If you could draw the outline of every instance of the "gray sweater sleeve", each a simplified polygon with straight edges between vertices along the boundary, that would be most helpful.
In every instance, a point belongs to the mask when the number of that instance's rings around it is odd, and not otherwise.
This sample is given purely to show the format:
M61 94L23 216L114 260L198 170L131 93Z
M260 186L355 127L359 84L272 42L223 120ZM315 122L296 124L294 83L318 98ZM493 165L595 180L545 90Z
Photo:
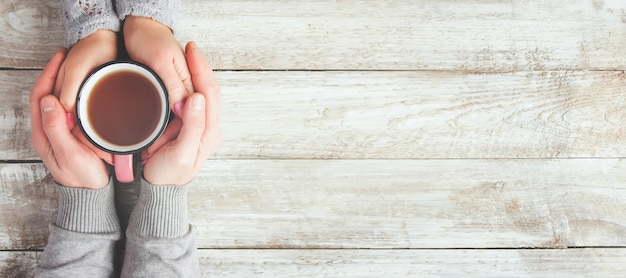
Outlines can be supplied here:
M97 190L70 188L57 185L59 208L56 222L50 225L50 235L36 272L36 277L112 277L120 270L115 268L116 246L121 239L119 222L116 212L114 198L114 188L112 178L106 187ZM154 186L142 179L140 196L129 220L122 273L122 277L199 277L199 265L194 238L188 216L187 203L187 192L190 186Z
M100 29L104 29L118 32L120 28L120 21L114 9L112 0L61 0L65 19L66 33L66 38L65 43L68 48L74 45L77 41L86 37Z
M119 18L122 22L128 15L147 17L159 22L173 30L175 29L177 22L177 14L180 5L178 0L144 0L140 1L134 0L116 0L116 7Z
M43 252L40 263L36 271L36 277L111 277L115 272L113 264L116 243L120 240L120 228L114 205L112 179L106 187L96 190L64 187L56 184L58 195L58 215L55 224L50 224L50 232L48 243Z
M142 179L141 190L139 199L131 215L128 228L126 232L126 243L125 256L122 271L122 277L199 277L199 265L192 228L189 222L187 206L187 192L190 185L180 186L154 186Z

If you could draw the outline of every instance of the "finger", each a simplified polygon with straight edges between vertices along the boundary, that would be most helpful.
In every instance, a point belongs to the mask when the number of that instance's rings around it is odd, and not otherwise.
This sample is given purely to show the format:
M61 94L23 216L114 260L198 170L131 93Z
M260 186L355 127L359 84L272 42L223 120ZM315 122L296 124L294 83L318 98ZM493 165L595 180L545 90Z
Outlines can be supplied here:
M70 130L74 128L76 119L76 114L74 113L66 113L66 118L68 129L70 129Z
M220 89L213 72L207 60L200 52L194 42L187 43L187 58L189 67L194 85L198 92L204 94L207 102L207 108L209 113L206 114L206 122L211 126L216 126L219 120L220 100Z
M41 99L42 123L44 131L56 159L64 161L69 157L73 157L72 154L81 149L86 147L91 150L95 154L100 157L94 150L95 149L103 153L104 160L106 161L111 155L96 148L90 148L91 144L83 142L75 137L67 125L67 118L63 108L55 96L47 96ZM112 162L112 156L109 160Z
M220 89L212 70L207 60L199 51L196 44L193 42L187 43L187 57L189 69L191 73L193 83L197 90L205 95L207 103L207 108L209 113L206 114L206 121L210 127L217 127L219 124L220 100Z
M174 60L174 65L180 79L181 80L186 92L186 93L185 97L195 92L191 78L191 75L189 71L184 53L182 47L180 50L182 55L177 59Z
M175 115L181 115L179 116L174 116L169 122L165 130L161 136L145 150L141 153L142 160L146 160L154 154L160 148L176 139L180 131L182 123L180 116L184 114L182 112L185 104L185 100L184 100L173 105L172 113L173 111Z
M201 145L201 150L199 155L201 159L206 159L219 143L221 139L221 133L219 125L220 101L220 89L218 84L207 60L202 55L194 42L187 43L187 55L189 68L192 75L192 79L196 88L206 96L206 102L207 106L206 115L206 119L207 127L203 135Z
M46 136L42 126L41 110L41 105L37 103L36 107L31 105L31 111L35 109L39 110L39 118L31 118L32 126L31 137L30 142L32 146L39 155L44 163L51 171L57 169L58 167L48 139Z
M47 138L45 135L41 136L33 137L31 143L38 154L41 158L46 167L51 171L53 171L59 168L55 157L53 151Z
M74 112L76 100L78 93L80 87L83 81L86 77L96 66L89 66L89 63L73 63L69 65L67 64L64 65L64 70L62 73L61 88L59 98L60 102L65 110L66 112L70 113Z
M187 63L191 77L195 90L203 93L207 93L208 89L212 86L218 86L218 85L211 67L206 59L199 51L195 42L189 42L186 47L187 59Z
M54 96L60 97L63 85L63 81L65 77L65 67L66 69L65 63L63 63L60 68L56 77L56 79L53 91L52 92Z
M45 67L32 89L29 99L31 119L31 143L39 152L38 148L48 144L47 140L44 133L41 122L41 118L40 101L42 97L51 94L53 87L55 83L55 79L58 73L62 63L65 58L66 50L65 48L60 48Z
M75 144L79 142L76 139L71 133L67 125L66 114L62 108L56 97L50 95L42 98L41 100L42 122L42 126L54 153L57 157L67 151L71 152L75 148Z
M189 92L187 90L181 78L181 74L186 79L190 79L189 76L188 70L182 71L181 69L177 69L175 64L170 64L163 67L155 67L154 70L163 82L169 96L170 104L170 108L173 109L173 104L178 103L184 100L187 96Z
M34 106L39 107L40 100L43 96L51 94L54 86L57 75L65 57L67 50L64 48L60 48L55 54L52 58L44 68L42 72L38 78L31 92L30 99L30 105Z
M198 154L200 148L200 144L205 128L205 110L206 104L204 96L198 93L194 93L186 103L185 107L183 110L183 122L180 133L176 140L174 145L178 154L184 157L193 157L194 162Z
M202 137L200 157L201 155L204 159L208 158L210 154L217 146L221 140L221 132L219 122L219 110L220 102L214 98L209 98L206 103L207 107L206 114L206 126L205 131Z
M98 148L91 143L84 135L78 127L73 128L71 131L73 135L81 144L85 146L98 157L106 162L111 165L113 164L113 155Z
M219 123L220 105L221 107L220 98L220 93L219 88L212 88L209 92L209 98L207 98L207 107L206 121L211 129L214 128L219 128Z
M51 151L49 155L54 163L56 169L52 171L53 176L57 182L66 186L76 187L81 186L104 185L108 175L104 164L77 139L72 134L67 125L67 119L65 111L55 96L49 95L42 98L40 102L42 114L42 126L50 144ZM78 169L75 167L84 167L84 169ZM77 174L77 170L84 172Z

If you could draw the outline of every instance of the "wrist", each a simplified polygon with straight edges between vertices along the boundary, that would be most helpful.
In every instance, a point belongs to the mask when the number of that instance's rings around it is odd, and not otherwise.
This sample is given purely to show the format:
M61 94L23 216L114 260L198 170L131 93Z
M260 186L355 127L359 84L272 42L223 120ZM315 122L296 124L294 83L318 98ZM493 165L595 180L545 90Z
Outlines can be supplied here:
M125 22L130 17L142 17L151 19L167 27L173 31L177 21L177 13L180 5L179 0L157 0L155 1L117 1L116 9L119 19Z
M66 34L65 47L70 48L80 40L99 30L107 29L113 32L118 32L120 29L120 21L113 7L113 1L98 1L98 6L85 7L90 4L89 3L77 1L59 1L63 3L63 9L65 18Z
M147 172L144 167L143 179L150 184L154 186L185 186L191 183L194 177L184 177L184 175L162 175L163 171L150 171L149 168Z
M147 31L152 32L165 33L171 35L173 34L171 29L167 26L151 18L142 16L131 16L133 15L125 17L123 24L123 29L124 37L131 36L136 32L134 31L147 32Z
M88 36L80 40L70 49L70 53L68 56L76 54L71 54L76 51L80 52L79 56L80 55L96 55L100 57L106 57L114 59L117 55L117 33L110 30L101 29L96 31ZM75 49L81 49L79 50L73 50Z
M187 193L190 186L155 186L142 179L139 199L131 215L129 225L129 231L134 234L145 237L168 238L177 238L186 234L189 230L189 222L187 206Z
M56 184L62 187L79 189L94 190L98 190L104 188L108 186L110 182L110 177L106 171L103 173L92 173L88 178L84 177L70 176L60 176L53 174L52 175Z
M119 230L119 223L114 203L112 180L109 180L108 184L104 187L96 190L92 189L72 188L61 186L57 184L58 200L58 212L57 219L55 223L57 227L71 231L85 233L107 233L114 232Z
M106 42L110 44L112 43L115 44L117 40L117 36L115 31L104 29L99 29L88 36L78 41L78 43L85 42Z

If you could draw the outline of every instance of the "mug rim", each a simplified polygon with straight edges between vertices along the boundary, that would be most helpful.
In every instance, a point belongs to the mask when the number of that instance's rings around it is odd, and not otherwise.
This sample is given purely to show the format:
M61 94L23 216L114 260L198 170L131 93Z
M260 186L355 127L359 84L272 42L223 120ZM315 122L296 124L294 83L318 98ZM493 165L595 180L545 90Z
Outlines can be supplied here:
M168 92L162 80L154 71L144 64L130 60L113 60L97 67L87 75L81 84L78 91L75 108L77 123L84 137L94 146L103 151L116 155L124 155L137 153L142 151L152 145L155 141L159 139L165 130L168 124L171 112L169 106L169 97ZM164 107L164 113L162 113L162 118L158 121L163 123L158 127L158 131L151 133L151 139L143 143L141 146L127 150L114 150L102 145L91 137L89 133L83 125L83 121L80 116L81 100L84 95L84 89L99 71L111 66L117 65L119 64L126 64L139 67L142 70L144 70L156 80L157 90L163 97L162 102L162 107ZM94 85L101 79L118 70L114 70L95 80ZM90 124L88 124L95 134L97 133ZM142 73L143 77L149 79L151 79ZM115 144L110 143L111 146L120 146ZM102 138L99 139L106 142L106 140ZM155 85L154 82L150 81L151 84ZM142 143L142 142L130 146L133 146ZM86 119L84 121L87 122L90 120ZM126 70L127 68L121 69Z

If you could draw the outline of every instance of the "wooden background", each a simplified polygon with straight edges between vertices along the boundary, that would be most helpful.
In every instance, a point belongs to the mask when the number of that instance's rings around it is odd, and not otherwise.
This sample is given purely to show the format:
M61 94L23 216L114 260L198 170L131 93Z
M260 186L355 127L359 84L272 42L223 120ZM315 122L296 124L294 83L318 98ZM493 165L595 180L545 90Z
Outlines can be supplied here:
M626 267L626 162L621 159L626 156L626 2L621 0L412 0L315 0L305 1L183 0L177 37L182 42L195 40L214 65L223 90L223 142L213 158L206 162L190 193L191 218L197 233L203 276L375 277L555 277L623 277ZM30 145L28 94L42 67L63 42L64 27L57 0L10 0L0 2L0 179L0 277L30 277L48 237L47 226L56 216L56 194L49 175Z

